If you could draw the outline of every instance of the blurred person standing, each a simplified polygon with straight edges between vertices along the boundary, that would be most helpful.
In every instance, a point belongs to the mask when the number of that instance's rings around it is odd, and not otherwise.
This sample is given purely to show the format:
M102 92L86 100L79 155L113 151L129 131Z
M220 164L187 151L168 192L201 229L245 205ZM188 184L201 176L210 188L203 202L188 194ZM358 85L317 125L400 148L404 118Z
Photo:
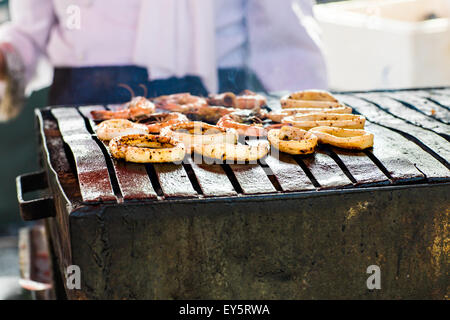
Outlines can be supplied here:
M321 53L317 27L312 15L312 0L103 0L10 0L11 21L0 27L0 79L6 80L6 89L0 106L0 120L10 118L17 114L24 100L24 89L34 74L40 56L47 56L54 67L54 74L49 96L49 105L108 103L124 102L130 99L130 93L123 88L130 88L135 94L153 96L181 92L204 95L209 92L226 91L240 92L244 89L259 91L294 90L309 88L327 88L325 63Z
M9 0L10 21L0 26L0 79L6 88L0 95L0 135L9 137L0 141L0 150L8 150L8 155L0 159L0 224L19 220L14 180L17 175L37 169L33 132L33 108L45 105L90 104L122 103L130 99L130 92L149 97L180 92L202 95L217 91L230 91L238 93L244 89L256 91L291 90L326 87L326 72L316 25L312 15L313 0L74 0ZM39 91L38 101L26 99L25 90L35 76L38 62L41 57L47 57L54 69L53 82L49 90ZM27 108L14 121L3 123L16 117L25 103Z

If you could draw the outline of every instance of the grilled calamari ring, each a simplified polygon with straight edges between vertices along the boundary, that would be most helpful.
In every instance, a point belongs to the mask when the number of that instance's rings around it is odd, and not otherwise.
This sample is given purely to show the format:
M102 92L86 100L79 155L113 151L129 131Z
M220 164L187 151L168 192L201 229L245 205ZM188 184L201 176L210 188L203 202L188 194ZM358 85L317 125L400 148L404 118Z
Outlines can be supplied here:
M263 128L262 124L262 120L258 117L261 115L250 110L240 110L221 117L217 123L217 126L224 128L231 128L236 130L240 135L252 137L259 137L267 135L267 131Z
M309 154L314 152L318 142L318 138L310 132L297 128L289 126L284 126L280 129L273 129L269 131L268 136L268 140L270 141L271 145L283 152L294 155L299 154Z
M144 119L140 119L139 123L146 125L150 133L159 133L162 128L175 124L185 122L189 122L188 118L184 115L180 113L176 112L172 112L170 113L155 113L150 115Z
M197 153L209 158L224 160L235 161L256 161L262 158L268 154L270 147L268 141L259 141L257 144L251 145L224 143L203 145L199 144L194 145L194 151Z
M318 137L320 143L329 144L338 147L346 149L351 149L362 150L373 146L374 140L374 134L358 129L347 129L323 126L321 127L317 127L310 130L312 133Z
M303 129L308 130L315 127L324 126L336 127L352 129L363 129L365 124L365 117L359 115L347 114L338 114L318 113L313 114L308 114L304 115L298 114L294 116L290 116L286 117L282 120L282 123L287 123L299 128Z
M352 108L347 106L340 107L328 109L314 108L291 108L274 111L267 113L265 116L275 122L281 122L284 117L299 114L325 113L348 114L352 114Z
M147 134L134 134L117 137L111 140L109 144L109 149L112 156L118 159L125 159L125 161L139 163L152 163L175 162L183 160L186 152L184 144L176 140L169 137Z
M108 120L102 122L97 126L96 131L98 138L105 141L109 141L114 138L120 136L132 134L145 134L149 133L147 126L140 124L135 123L128 120L122 119L114 119Z
M161 135L174 138L181 141L185 144L187 152L192 152L195 144L199 144L203 145L219 143L226 143L235 144L238 138L238 134L235 129L224 128L201 122L194 121L183 123L175 124L162 129L161 131Z
M301 91L293 93L284 97L280 100L282 108L333 108L342 107L342 104L327 91L315 90L308 90L306 91Z

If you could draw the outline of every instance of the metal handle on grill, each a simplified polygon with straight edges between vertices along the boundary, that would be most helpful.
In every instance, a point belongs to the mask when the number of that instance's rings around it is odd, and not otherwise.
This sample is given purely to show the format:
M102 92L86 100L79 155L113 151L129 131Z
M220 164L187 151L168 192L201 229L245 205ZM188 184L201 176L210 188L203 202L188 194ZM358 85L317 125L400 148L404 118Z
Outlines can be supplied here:
M21 175L16 178L16 184L17 194L21 216L24 221L28 221L41 219L55 216L56 214L53 197L44 197L26 201L22 198L24 193L48 188L48 185L46 175L44 171L37 172Z

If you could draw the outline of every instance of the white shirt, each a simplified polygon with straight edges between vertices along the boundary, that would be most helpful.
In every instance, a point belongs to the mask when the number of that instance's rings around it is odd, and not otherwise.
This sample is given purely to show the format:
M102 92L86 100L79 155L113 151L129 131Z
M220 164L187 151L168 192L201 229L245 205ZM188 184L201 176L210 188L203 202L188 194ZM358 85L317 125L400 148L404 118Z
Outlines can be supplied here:
M204 60L210 56L208 48L212 48L215 57L214 62L216 68L249 66L258 76L268 90L296 90L308 88L326 88L326 68L320 48L318 33L312 18L312 0L215 0L213 18L215 38L189 57L184 63L200 70L200 74L211 66L211 61L202 66ZM166 6L168 0L10 0L11 21L0 27L0 43L4 42L11 43L20 55L26 67L27 80L31 78L34 73L38 59L42 54L47 54L53 65L57 67L73 67L141 64L136 57L137 39L137 30L142 17L142 1L153 1L156 7ZM165 32L174 24L185 23L190 26L193 22L176 16L174 22L165 24L164 9L153 13L161 16L161 21L151 34L157 35L161 32ZM173 75L181 75L175 70L164 69L158 76L157 66L145 65L150 68L151 79L161 78ZM153 47L147 49L157 58L164 58L164 50ZM203 32L206 24L201 25L196 18L194 25L189 30ZM175 56L183 55L186 51L182 47L175 52ZM184 0L187 6L193 1L201 2L210 0ZM171 39L159 38L161 44L169 43ZM193 36L192 44L202 43ZM182 43L186 44L186 39L177 39Z

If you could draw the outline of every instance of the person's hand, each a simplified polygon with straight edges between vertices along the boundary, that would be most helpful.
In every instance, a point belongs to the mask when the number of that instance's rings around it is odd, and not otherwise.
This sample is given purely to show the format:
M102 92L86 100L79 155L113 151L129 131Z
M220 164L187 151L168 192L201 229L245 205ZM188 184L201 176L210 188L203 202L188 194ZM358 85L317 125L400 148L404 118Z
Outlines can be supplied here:
M2 51L0 49L0 80L5 80L6 76L6 60L4 55Z

